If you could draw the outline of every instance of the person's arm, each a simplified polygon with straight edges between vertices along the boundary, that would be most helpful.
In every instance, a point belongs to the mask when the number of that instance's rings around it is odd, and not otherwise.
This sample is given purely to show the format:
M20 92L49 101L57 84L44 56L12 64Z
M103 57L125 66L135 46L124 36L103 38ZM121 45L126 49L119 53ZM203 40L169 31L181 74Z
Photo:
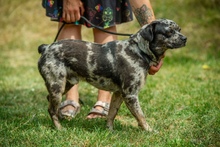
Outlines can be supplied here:
M69 23L74 22L80 19L80 16L83 15L84 11L84 7L82 2L80 1L82 0L63 0L63 12L62 17L65 22Z
M155 20L155 16L150 2L149 0L130 0L130 5L131 3L132 10L137 20L141 26L146 25L144 24L148 24L152 21Z
M130 5L131 3L132 10L136 18L140 25L141 26L146 25L144 24L148 24L156 19L155 18L154 12L152 8L151 4L149 0L130 0ZM159 71L163 63L162 59L157 66L151 66L149 70L149 74L152 75L153 75Z

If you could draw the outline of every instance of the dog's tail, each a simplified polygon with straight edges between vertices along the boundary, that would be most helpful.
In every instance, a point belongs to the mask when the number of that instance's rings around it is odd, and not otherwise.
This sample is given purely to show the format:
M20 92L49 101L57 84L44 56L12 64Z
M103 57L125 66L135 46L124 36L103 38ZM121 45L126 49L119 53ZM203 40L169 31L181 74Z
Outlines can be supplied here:
M43 44L38 47L38 52L39 54L43 54L43 53L48 46L48 44Z

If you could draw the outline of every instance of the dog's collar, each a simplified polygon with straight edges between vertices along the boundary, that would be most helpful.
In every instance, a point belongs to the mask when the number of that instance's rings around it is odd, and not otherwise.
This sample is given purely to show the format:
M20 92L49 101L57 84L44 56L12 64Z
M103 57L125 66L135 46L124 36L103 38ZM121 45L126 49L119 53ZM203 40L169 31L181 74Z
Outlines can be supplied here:
M143 50L140 50L140 55L141 53L142 58L148 62L149 66L156 66L160 63L156 60L155 61L156 58L154 54L150 54L150 55L145 53ZM153 59L152 57L153 55Z
M159 64L158 58L155 55L151 50L150 47L149 42L143 39L141 36L137 35L136 36L132 36L132 38L131 38L138 47L140 50L140 54L143 59L151 66L153 65L156 66ZM143 41L140 41L141 39ZM139 40L138 38L139 36ZM139 41L137 41L138 39Z

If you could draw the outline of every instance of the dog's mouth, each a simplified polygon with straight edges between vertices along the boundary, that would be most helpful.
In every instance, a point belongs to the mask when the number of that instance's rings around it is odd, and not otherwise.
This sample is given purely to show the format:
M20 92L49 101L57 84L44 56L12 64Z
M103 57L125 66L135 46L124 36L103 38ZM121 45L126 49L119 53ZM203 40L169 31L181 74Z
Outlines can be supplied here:
M183 47L186 45L186 42L184 42L180 44L172 44L168 45L168 48L171 49L175 49Z
M169 47L171 49L175 49L183 47L187 44L186 43L183 43L179 44L174 44Z
M187 38L184 36L182 36L179 41L178 41L174 43L173 42L169 44L168 43L168 48L173 49L182 47L186 46Z

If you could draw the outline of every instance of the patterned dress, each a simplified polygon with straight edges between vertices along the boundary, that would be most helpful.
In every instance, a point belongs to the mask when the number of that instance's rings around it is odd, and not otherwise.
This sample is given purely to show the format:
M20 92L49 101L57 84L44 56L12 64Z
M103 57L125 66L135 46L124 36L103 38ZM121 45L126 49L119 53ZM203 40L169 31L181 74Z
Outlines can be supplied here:
M107 28L111 26L115 26L116 24L120 24L126 22L132 21L133 19L131 7L129 1L130 0L80 0L82 1L84 5L85 11L83 15L91 22L94 24L104 28ZM42 5L46 10L46 16L50 17L52 21L53 20L62 22L62 9L63 1L61 0L44 0L42 1ZM87 26L87 27L91 27L91 25L87 23L82 20L73 23L76 24L83 24Z

